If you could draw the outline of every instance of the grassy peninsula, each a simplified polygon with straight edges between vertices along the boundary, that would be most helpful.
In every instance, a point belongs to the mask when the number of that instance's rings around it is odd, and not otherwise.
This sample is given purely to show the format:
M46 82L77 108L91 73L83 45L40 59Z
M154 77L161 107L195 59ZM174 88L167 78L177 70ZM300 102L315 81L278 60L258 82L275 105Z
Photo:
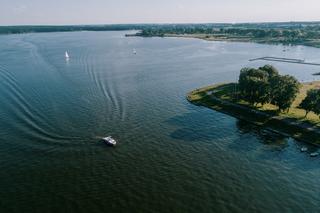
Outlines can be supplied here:
M231 83L217 84L201 88L188 93L187 98L193 104L207 107L219 111L260 126L264 129L268 129L283 135L290 136L298 140L320 146L320 122L319 113L311 111L308 112L303 108L301 103L306 100L309 95L310 91L320 91L320 81L301 84L299 84L299 89L292 100L288 108L281 110L279 108L274 102L269 99L262 103L250 103L247 98L245 98L240 89L239 83Z

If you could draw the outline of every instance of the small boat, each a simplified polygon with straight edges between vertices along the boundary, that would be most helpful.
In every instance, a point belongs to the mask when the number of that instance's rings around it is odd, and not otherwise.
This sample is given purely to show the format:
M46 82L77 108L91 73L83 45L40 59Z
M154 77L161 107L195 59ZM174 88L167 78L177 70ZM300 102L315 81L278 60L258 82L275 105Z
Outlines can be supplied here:
M68 52L66 50L65 54L65 58L68 60L70 58Z
M310 157L316 157L320 154L317 152L312 152L314 153L310 153Z
M299 150L302 152L304 152L308 151L308 148L307 147L303 147Z
M102 141L108 145L113 146L115 146L117 143L115 139L114 140L111 136L107 136L109 137L102 138Z
M133 54L137 54L137 52L134 48L133 50Z

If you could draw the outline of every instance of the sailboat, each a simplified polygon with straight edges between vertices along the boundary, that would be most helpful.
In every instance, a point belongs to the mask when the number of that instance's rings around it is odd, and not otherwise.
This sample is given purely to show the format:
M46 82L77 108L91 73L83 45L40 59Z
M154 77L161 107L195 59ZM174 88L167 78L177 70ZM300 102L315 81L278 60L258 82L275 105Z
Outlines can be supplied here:
M65 55L66 60L68 60L70 58L68 52L66 50Z

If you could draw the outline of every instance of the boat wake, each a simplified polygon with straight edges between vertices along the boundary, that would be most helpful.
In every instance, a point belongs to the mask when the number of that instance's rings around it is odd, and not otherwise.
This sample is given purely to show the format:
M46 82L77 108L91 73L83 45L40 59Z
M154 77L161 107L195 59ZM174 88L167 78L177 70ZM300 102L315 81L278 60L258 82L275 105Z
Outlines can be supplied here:
M90 96L98 98L102 97L100 102L107 114L112 117L116 115L120 116L122 120L124 119L126 114L123 106L123 102L116 86L115 82L111 81L112 77L110 71L111 69L102 65L104 64L99 60L104 60L100 57L97 57L93 54L91 54L87 51L81 55L81 57L79 60L80 65L82 66L85 72L90 78L93 86L89 88ZM113 65L109 64L109 67Z
M41 100L35 89L28 88L28 90L22 87L20 80L11 72L9 66L4 64L0 64L0 79L2 83L1 88L2 96L7 100L3 104L1 110L1 116L5 116L5 119L2 119L4 123L8 123L8 128L12 130L16 129L22 134L26 136L30 136L35 137L39 139L59 143L64 140L74 139L76 137L65 136L61 133L65 132L60 130L51 123L49 118L43 113L46 111L40 110L42 105Z

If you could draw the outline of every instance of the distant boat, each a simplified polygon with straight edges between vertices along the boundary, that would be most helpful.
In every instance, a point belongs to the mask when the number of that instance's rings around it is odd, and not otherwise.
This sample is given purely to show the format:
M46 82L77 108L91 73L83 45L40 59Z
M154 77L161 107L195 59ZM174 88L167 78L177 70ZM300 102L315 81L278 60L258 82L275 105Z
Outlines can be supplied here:
M68 52L66 50L65 54L65 58L68 60L70 58Z
M133 50L133 54L137 54L137 52L134 48Z
M319 153L318 152L314 152L310 154L311 157L315 157L319 155Z
M305 152L309 150L308 149L307 147L303 147L299 150L301 150L301 152Z
M115 139L114 140L111 136L107 136L109 137L102 138L103 142L110 146L115 146L117 143Z

